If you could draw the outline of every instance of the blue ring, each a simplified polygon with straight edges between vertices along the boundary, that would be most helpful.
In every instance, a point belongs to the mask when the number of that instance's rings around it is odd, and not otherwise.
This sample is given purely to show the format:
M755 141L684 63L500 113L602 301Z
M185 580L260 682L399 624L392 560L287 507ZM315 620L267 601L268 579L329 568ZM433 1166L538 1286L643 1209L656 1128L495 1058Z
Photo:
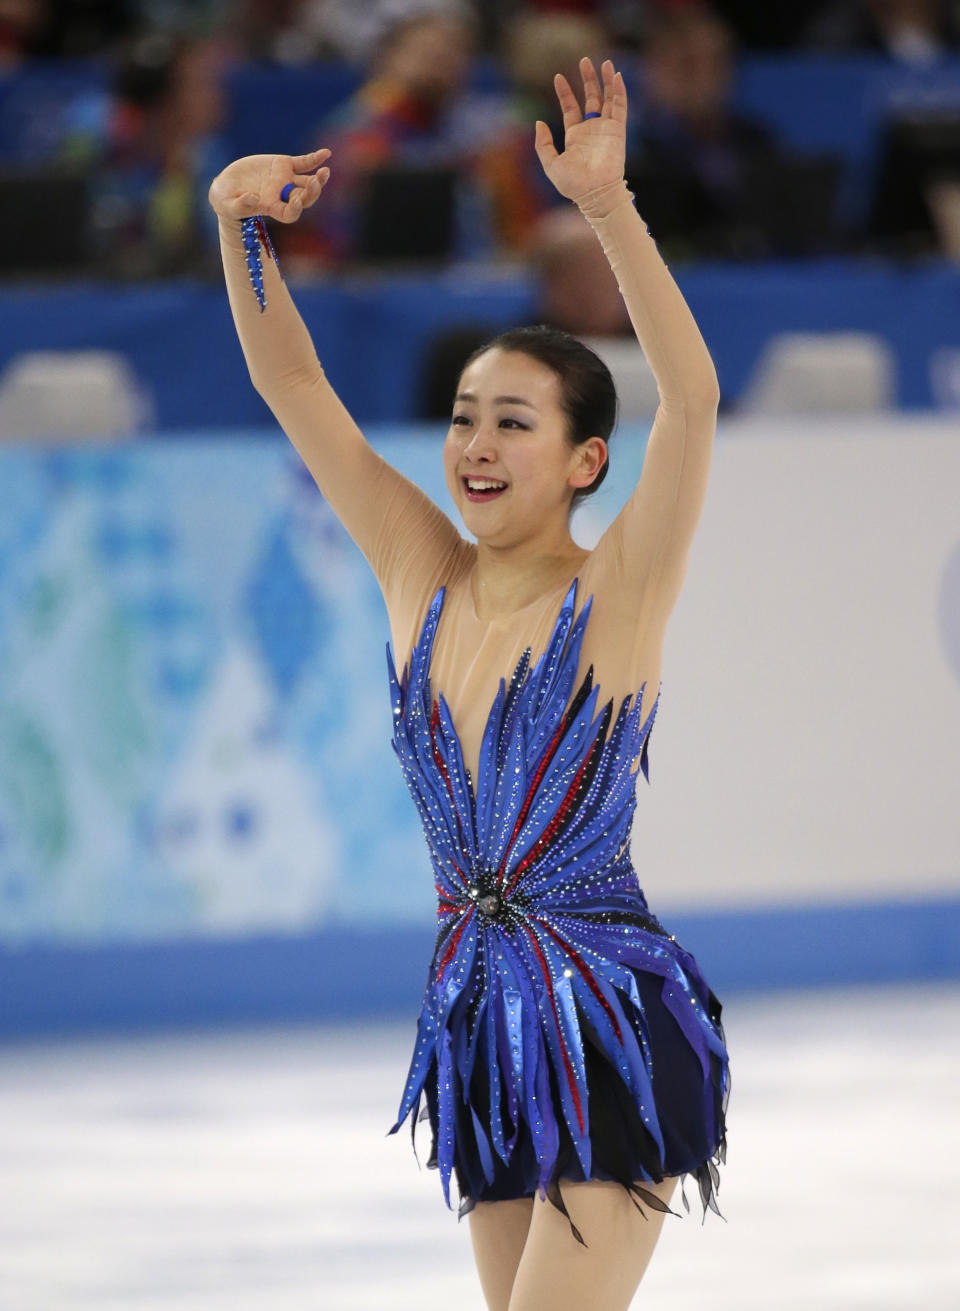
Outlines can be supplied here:
M289 199L290 195L296 188L293 183L288 183L281 189L280 198L285 204Z
M584 115L584 118L598 117L601 116L601 112L594 111Z

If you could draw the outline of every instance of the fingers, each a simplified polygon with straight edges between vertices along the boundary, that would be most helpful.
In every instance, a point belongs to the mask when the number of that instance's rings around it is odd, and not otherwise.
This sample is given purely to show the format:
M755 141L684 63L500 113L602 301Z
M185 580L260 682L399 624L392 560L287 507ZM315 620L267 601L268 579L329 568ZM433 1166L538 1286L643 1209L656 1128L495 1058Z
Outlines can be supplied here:
M618 75L615 71L611 60L605 60L601 67L601 74L603 81L603 94L602 117L613 118L614 98Z
M546 172L549 166L558 156L551 130L545 122L537 120L535 128L535 150L539 160Z
M627 98L622 73L615 71L612 61L606 59L602 66L603 86L604 96L602 110L602 117L610 118L618 122L626 122Z
M321 148L306 154L289 157L293 180L286 183L280 190L280 203L269 212L280 221L290 223L296 222L303 210L314 204L330 175L330 168L323 162L331 156L331 148Z
M310 170L303 168L294 175L296 180L285 184L280 191L278 201L268 208L267 212L278 221L292 223L297 221L304 209L311 207L318 199L325 183L330 179L330 166L323 165ZM291 160L291 164L305 163L318 154L329 155L329 149L312 155L296 157Z
M555 88L563 117L563 124L566 130L583 120L579 104L565 76L561 73L556 73L554 80Z
M268 210L271 216L279 221L290 224L296 222L303 210L305 189L298 186L293 186L286 200L282 199L285 189L281 193L281 199L273 203Z
M226 217L237 220L250 217L260 212L260 204L259 197L251 192L240 196L225 199L222 203L222 209L218 209L218 212L223 212Z
M299 188L294 188L286 202L280 201L280 212L275 216L286 223L293 223L299 218L303 208L303 191Z
M604 94L602 90L591 60L587 57L582 57L579 64L581 76L583 80L585 101L585 113L595 112L600 113L604 107ZM606 86L608 64L612 74L612 61L606 60L602 66L604 73L604 81Z
M291 157L291 165L294 172L299 173L316 172L318 167L332 154L330 148L320 148L320 149L301 155Z
M326 166L319 169L316 175L308 185L306 189L303 199L304 208L308 208L318 199L323 188L330 177L330 168Z
M625 124L627 117L627 93L622 73L617 71L613 80L613 90L611 111L610 115L615 121Z
M595 113L622 123L626 121L627 105L627 96L622 74L615 70L612 60L604 60L601 66L602 86L590 58L582 57L579 65L584 88L584 109L582 113L578 101L564 74L555 74L554 84L563 115L564 130L583 121L583 114Z

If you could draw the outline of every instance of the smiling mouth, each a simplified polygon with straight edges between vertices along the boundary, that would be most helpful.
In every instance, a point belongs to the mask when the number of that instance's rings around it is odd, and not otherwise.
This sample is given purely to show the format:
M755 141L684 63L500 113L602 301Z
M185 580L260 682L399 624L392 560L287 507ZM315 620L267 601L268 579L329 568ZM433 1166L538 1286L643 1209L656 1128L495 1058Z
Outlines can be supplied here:
M488 501L496 498L508 489L509 484L499 488L488 488L481 490L472 490L469 486L468 479L465 477L461 479L467 496L469 500L476 502Z

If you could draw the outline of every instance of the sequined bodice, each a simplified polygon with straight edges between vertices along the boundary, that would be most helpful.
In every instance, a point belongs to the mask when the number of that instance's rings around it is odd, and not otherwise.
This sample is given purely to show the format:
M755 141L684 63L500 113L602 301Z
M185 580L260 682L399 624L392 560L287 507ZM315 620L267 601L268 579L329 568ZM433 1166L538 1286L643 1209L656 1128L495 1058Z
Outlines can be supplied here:
M636 799L634 762L639 752L642 771L647 778L647 742L660 697L643 717L643 686L633 702L626 696L607 739L613 712L612 699L596 714L600 686L594 686L592 665L571 700L583 636L593 602L591 595L574 622L574 602L579 579L573 579L542 656L530 670L530 647L525 650L507 686L503 677L490 711L482 741L476 785L465 766L460 741L444 696L432 698L429 668L446 588L438 590L399 683L388 642L387 651L393 714L393 746L422 821L435 874L441 937L451 936L437 967L452 956L469 923L519 932L531 915L640 913L645 909L629 857L629 836Z

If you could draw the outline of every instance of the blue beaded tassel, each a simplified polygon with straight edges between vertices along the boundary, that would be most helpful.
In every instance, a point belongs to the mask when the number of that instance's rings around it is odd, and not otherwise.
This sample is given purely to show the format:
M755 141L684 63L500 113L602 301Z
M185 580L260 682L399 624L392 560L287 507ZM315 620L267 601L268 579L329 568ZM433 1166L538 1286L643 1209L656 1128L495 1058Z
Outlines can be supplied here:
M266 306L260 248L261 243L267 248L279 270L279 262L262 215L254 215L240 220L250 280L258 300L262 313Z

